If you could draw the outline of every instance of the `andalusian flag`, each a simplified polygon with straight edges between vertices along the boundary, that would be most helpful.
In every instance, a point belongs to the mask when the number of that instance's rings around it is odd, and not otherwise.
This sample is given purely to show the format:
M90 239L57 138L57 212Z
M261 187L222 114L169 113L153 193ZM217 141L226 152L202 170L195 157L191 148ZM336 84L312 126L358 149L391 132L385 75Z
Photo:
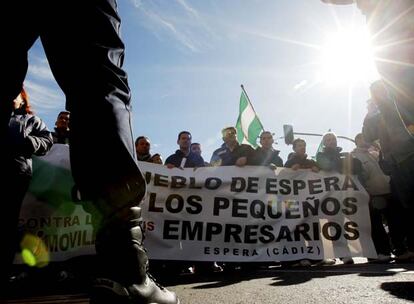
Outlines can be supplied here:
M312 159L316 161L316 157L319 152L323 152L324 148L323 140L321 140L321 141L314 156L311 157Z
M319 152L323 152L323 151L325 147L323 143L323 136L322 134L322 138L320 143L315 154L312 158L312 159L316 161L316 157ZM331 128L330 130L329 128L327 132L331 132Z
M239 115L236 126L237 132L237 138L239 143L248 144L254 147L257 147L257 139L262 131L264 130L263 126L258 117L242 85L242 91L240 101Z

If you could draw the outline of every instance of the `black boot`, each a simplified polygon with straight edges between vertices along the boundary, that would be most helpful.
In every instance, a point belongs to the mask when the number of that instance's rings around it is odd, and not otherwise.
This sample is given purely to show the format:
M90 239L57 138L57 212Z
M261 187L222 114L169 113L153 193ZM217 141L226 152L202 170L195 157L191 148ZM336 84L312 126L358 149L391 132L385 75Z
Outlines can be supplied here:
M101 304L105 303L118 304L179 304L180 302L175 293L171 292L159 284L148 274L145 282L141 284L134 284L127 287L113 280L102 278L97 278L94 283L92 292L90 298L90 304Z
M138 207L130 207L122 210L110 218L104 219L102 228L98 230L96 241L96 249L100 264L103 268L101 277L96 279L93 286L90 303L93 304L112 303L155 304L177 304L179 301L175 294L158 284L148 272L148 258L145 249L142 244L143 236L141 225L141 209Z

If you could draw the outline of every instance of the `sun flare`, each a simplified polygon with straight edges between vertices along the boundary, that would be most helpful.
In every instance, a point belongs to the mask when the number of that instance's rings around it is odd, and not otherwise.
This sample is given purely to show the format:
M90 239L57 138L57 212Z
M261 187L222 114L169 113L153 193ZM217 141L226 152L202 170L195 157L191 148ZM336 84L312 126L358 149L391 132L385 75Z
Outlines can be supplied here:
M331 84L354 84L358 82L369 82L378 78L378 74L374 64L373 53L370 43L369 35L365 29L342 30L327 35L326 40L321 49L319 80L324 83Z

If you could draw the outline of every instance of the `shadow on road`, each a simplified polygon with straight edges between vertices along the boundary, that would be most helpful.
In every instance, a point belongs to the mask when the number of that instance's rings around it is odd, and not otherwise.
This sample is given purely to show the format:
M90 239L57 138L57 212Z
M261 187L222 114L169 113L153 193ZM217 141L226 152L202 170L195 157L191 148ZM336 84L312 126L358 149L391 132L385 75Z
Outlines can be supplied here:
M377 277L392 276L400 272L414 271L414 264L407 263L403 263L377 264L370 264L366 263L368 264L363 264L359 267L361 271L359 275L359 276L366 277Z
M191 285L188 287L197 290L205 290L234 285L241 282L246 282L263 278L271 278L272 282L268 286L286 286L303 284L312 280L350 274L356 274L363 277L389 277L401 272L414 271L414 264L366 264L323 266L301 267L283 267L277 266L267 267L252 265L244 268L216 273L206 274L196 274L174 275L169 272L163 272L155 275L164 286ZM69 294L86 293L96 272L93 260L86 259L69 264L65 262L63 270L67 270L68 277L62 276L62 265L50 265L45 269L29 273L29 277L10 285L5 293L0 290L0 299L14 299L34 295L46 295ZM385 282L381 284L381 288L396 297L408 300L414 301L414 282Z
M387 282L381 284L381 289L388 292L392 295L401 299L409 300L414 302L414 282Z
M244 270L242 269L237 271L217 273L206 275L188 275L171 278L161 278L162 283L168 286L173 286L187 284L194 284L193 289L205 289L216 288L236 284L240 282L263 278L273 278L273 282L270 286L285 286L302 284L312 280L334 276L352 274L357 274L363 277L387 277L395 275L400 272L414 271L414 264L365 264L325 266L315 267L298 267L282 268L284 267L259 268Z

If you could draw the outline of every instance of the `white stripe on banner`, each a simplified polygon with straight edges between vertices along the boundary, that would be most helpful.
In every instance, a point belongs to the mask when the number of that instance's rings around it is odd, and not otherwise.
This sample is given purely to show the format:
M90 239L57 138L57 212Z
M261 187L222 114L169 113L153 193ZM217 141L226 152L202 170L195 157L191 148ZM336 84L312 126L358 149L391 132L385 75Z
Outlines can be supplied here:
M248 139L249 131L249 127L251 123L252 123L256 116L256 115L250 103L249 102L247 106L244 110L241 115L241 125L244 135L245 138Z

